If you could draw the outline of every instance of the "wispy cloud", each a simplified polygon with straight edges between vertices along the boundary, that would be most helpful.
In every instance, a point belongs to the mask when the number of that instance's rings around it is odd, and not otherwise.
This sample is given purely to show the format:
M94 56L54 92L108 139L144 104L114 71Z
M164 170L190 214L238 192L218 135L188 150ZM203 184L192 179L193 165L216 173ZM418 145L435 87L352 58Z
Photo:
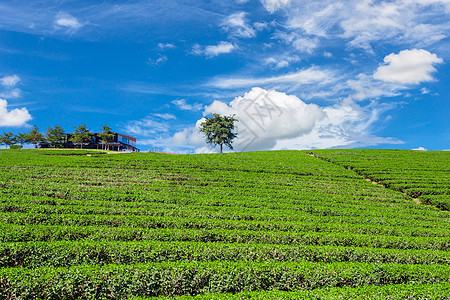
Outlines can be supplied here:
M246 18L246 12L239 12L231 15L225 18L221 25L223 29L227 31L233 37L247 38L251 38L256 36L256 31L248 24L248 20Z
M223 54L227 54L237 49L237 47L229 42L222 41L215 45L201 46L197 44L195 45L194 46L192 50L192 54L199 55L204 55L210 58L218 56Z
M170 102L173 104L178 108L182 110L197 111L203 109L203 105L199 103L189 104L187 103L185 99L177 99Z
M68 31L69 32L74 32L81 28L83 25L77 18L70 15L71 14L63 13L59 13L56 17L54 23L56 27L64 29Z
M447 37L450 26L448 15L450 8L450 2L444 0L440 1L430 0L397 0L393 1L353 0L326 0L310 2L297 0L287 1L261 1L270 12L281 8L287 19L287 26L278 37L291 43L300 50L305 49L309 51L319 46L322 39L329 40L336 39L346 43L350 47L364 49L369 52L373 52L372 43L383 42L398 45L425 47L433 44Z
M165 55L160 55L160 56L154 59L150 58L147 59L147 62L148 64L158 66L167 62L168 61L168 57Z
M1 84L5 87L6 87L10 88L15 86L20 80L20 77L16 75L12 75L8 76L5 76L1 78L0 79Z
M21 96L22 92L19 88L15 88L15 87L21 80L19 76L15 75L8 75L10 76L5 76L1 78L0 79L0 83L3 89L1 90L0 91L0 97L2 97L8 99L13 98L17 98Z
M170 126L169 127L166 121L172 119L167 115L159 115L151 114L142 119L129 121L124 125L122 126L127 133L133 135L141 137L154 137L163 134L168 133Z
M177 47L174 44L170 43L158 43L158 47L163 50L168 49L172 49Z
M284 8L288 6L290 4L291 0L261 0L262 3L266 9L268 11L272 13L282 8Z
M304 69L294 73L289 73L285 75L265 77L216 77L206 84L216 88L229 89L245 87L260 86L282 84L287 84L291 86L296 86L314 84L324 84L329 83L336 78L332 71L316 67L309 67L311 68Z
M154 114L154 116L165 120L169 120L176 119L176 116L172 114L168 113L163 113L165 114Z

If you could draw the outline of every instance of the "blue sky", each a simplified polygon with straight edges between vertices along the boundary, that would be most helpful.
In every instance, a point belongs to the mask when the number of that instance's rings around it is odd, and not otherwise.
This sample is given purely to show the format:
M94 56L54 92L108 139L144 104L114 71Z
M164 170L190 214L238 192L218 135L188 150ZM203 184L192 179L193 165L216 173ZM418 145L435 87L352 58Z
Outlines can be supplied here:
M156 149L163 151L186 153L211 152L198 130L203 117L209 114L235 115L239 120L237 128L239 137L234 144L237 151L256 150L335 148L386 148L444 150L450 149L449 103L450 61L450 0L397 0L393 1L347 0L300 1L296 0L98 1L0 0L0 132L27 132L35 124L44 132L49 126L62 125L68 133L83 122L93 131L99 131L105 123L116 132L136 136L140 150Z

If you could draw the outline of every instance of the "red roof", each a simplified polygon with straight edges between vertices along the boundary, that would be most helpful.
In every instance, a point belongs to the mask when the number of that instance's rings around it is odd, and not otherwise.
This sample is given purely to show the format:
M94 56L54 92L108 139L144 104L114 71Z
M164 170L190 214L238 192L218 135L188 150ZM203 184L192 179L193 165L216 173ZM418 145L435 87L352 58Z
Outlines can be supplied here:
M129 136L121 134L117 134L119 135L129 139L130 140L135 141L136 143L136 138L134 137Z

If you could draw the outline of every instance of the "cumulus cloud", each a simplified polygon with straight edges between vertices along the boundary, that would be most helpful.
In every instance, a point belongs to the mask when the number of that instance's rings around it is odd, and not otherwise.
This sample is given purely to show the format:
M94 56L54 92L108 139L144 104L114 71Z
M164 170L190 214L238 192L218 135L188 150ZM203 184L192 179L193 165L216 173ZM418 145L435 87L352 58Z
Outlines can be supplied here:
M221 25L223 29L230 33L231 36L245 38L251 38L256 36L256 31L248 24L248 20L246 18L246 12L239 12L233 14L229 16L223 21Z
M211 58L211 57L215 57L224 54L230 53L236 49L237 49L237 47L229 42L221 41L219 44L215 45L201 46L197 44L193 46L192 52L193 54L198 55L204 55Z
M432 73L436 71L433 65L444 61L436 55L422 49L414 49L412 50L404 50L397 54L392 53L384 58L385 65L379 67L376 71L373 76L376 79L387 82L392 82L404 84L416 84L433 80Z
M75 17L74 17L66 13L59 13L56 17L54 22L55 26L66 29L69 31L75 31L79 29L84 25Z
M423 147L419 147L417 148L412 149L410 150L421 151L427 151L427 149Z
M374 136L370 132L371 126L379 119L381 114L392 107L372 103L366 107L362 107L351 100L347 99L338 104L327 107L320 107L314 104L307 104L294 95L289 95L272 90L266 90L255 87L243 96L237 97L229 103L216 100L204 109L204 115L215 113L223 115L235 115L239 121L235 124L238 137L233 144L236 151L261 150L305 149L348 147L359 147L383 143L398 144L402 142L394 138L386 138ZM203 118L196 122L195 126L176 133L172 138L172 144L180 146L190 146L197 153L211 152L212 150L206 146L204 138L199 131L200 125L204 120Z
M272 13L288 5L292 1L290 0L261 0L262 3L266 9L268 11Z
M25 108L19 108L8 110L7 105L8 107L8 104L6 100L0 99L0 127L20 127L26 125L26 122L30 121L32 118L27 109Z
M197 111L202 110L203 106L202 104L198 103L192 104L188 104L185 99L179 99L171 101L171 103L178 107L178 108L182 110Z
M0 79L1 84L5 87L9 88L13 87L20 81L20 77L16 75L12 75L10 76L5 76L1 78Z

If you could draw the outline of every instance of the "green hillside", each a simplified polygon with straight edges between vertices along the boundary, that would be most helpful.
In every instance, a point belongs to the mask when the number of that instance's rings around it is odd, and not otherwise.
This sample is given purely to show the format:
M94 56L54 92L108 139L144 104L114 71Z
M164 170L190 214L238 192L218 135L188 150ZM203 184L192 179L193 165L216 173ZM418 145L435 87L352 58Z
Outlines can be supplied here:
M140 153L111 155L96 151L20 150L1 150L0 158L0 299L117 299L154 297L208 299L368 299L447 299L450 294L450 217L441 204L448 200L450 165L450 152L430 152L396 151L403 158L393 160L391 150L357 150L357 159L347 159L351 153L340 150L313 151L316 157L300 151L286 151L193 155L179 155ZM373 184L368 178L384 184ZM423 203L414 202L417 196Z

